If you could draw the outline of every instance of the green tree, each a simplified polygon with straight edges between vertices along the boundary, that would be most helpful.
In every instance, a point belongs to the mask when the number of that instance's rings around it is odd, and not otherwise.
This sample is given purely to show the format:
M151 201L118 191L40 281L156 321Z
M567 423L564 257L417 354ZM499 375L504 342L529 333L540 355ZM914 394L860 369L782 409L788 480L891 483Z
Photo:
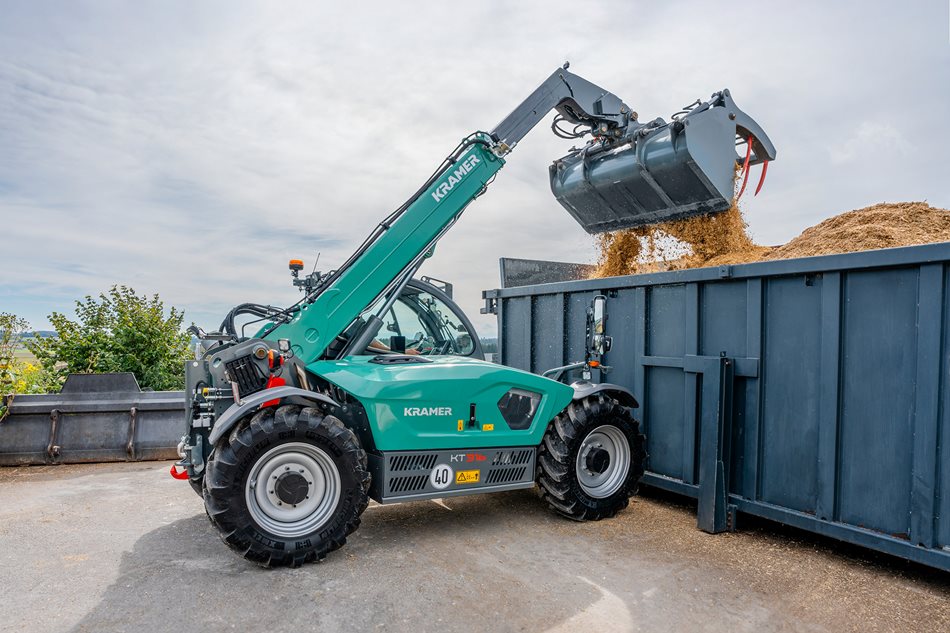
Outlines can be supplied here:
M11 397L16 394L26 394L43 393L56 386L51 384L49 375L38 365L17 357L17 353L25 339L29 325L27 321L10 313L0 312L0 395L3 399L0 403L0 420L4 420Z
M29 326L27 321L10 313L0 312L0 394L6 394L13 393L18 371L18 361L16 357L16 351L21 344L24 335Z
M133 372L142 388L157 390L181 389L184 385L183 362L188 356L189 335L181 330L184 313L171 306L167 317L164 304L157 294L151 297L137 295L133 289L125 286L114 286L106 293L102 293L96 298L89 296L76 302L75 321L58 312L51 313L49 319L57 333L56 337L34 339L26 343L28 348L37 358L45 371L61 382L70 373Z

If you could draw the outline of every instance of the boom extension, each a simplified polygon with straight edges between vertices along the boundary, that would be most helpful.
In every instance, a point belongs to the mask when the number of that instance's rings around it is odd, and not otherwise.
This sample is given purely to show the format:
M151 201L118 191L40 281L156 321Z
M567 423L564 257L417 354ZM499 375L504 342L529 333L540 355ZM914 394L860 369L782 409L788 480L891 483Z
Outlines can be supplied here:
M609 136L620 138L624 133L631 119L636 120L636 114L614 94L568 71L569 64L565 64L546 80L492 131L492 137L498 141L502 150L508 152L553 109L568 121L576 125L588 125L595 137Z

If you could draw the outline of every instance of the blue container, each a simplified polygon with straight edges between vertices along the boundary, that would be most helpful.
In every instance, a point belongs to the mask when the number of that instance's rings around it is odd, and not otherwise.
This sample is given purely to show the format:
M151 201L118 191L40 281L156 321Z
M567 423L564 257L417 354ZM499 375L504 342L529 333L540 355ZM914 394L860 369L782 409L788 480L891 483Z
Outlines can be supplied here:
M583 358L586 308L594 294L607 294L608 333L615 341L603 362L612 368L607 379L630 388L639 400L650 455L645 483L699 499L699 527L711 532L734 528L736 513L756 515L950 571L950 243L596 280L569 281L488 291L485 299L498 316L501 363L537 372Z

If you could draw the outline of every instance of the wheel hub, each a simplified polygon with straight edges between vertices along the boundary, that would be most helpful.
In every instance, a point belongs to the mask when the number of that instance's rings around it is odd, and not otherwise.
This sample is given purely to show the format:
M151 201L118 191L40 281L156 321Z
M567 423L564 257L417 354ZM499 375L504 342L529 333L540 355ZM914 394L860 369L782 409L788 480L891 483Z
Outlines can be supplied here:
M259 526L277 536L288 538L299 538L312 533L330 520L340 500L342 489L340 474L334 461L324 450L312 444L304 442L291 442L272 448L257 459L246 482L245 495L248 511Z
M593 447L588 453L586 457L586 469L595 475L600 475L606 471L610 463L610 455L608 451L598 447Z
M307 498L311 485L305 477L298 472L286 472L279 475L274 487L276 495L280 501L286 504L296 505Z
M605 424L592 429L582 442L575 459L575 474L582 490L591 497L599 499L609 497L621 489L629 473L632 461L630 444L624 432L614 424Z

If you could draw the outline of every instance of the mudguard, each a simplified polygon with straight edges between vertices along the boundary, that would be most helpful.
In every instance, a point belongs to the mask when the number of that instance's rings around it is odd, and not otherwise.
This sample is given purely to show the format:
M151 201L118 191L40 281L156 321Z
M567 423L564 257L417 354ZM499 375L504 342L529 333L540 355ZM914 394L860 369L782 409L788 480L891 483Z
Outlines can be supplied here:
M639 408L639 404L632 393L627 389L619 385L608 383L593 383L586 381L578 381L571 384L571 386L574 390L573 400L579 400L594 394L604 392L610 393L622 406L633 408Z
M241 418L249 412L265 402L277 399L291 403L306 406L319 402L333 406L340 406L337 402L325 395L296 387L282 386L263 390L255 393L230 406L215 422L208 440L213 447L219 439L229 432Z

